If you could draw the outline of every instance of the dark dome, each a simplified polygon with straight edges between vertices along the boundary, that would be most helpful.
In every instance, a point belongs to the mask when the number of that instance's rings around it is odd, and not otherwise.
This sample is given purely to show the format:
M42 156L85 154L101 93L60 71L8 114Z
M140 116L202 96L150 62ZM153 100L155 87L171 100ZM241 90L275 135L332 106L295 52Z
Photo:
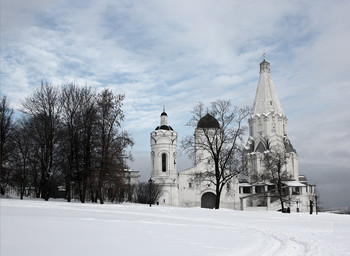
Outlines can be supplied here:
M156 127L155 131L156 130L169 130L173 131L173 128L170 126L166 125L163 125Z
M209 114L206 115L200 119L197 125L197 128L220 128L220 126L218 122L214 117Z
M167 113L163 111L161 114L161 116L167 116Z

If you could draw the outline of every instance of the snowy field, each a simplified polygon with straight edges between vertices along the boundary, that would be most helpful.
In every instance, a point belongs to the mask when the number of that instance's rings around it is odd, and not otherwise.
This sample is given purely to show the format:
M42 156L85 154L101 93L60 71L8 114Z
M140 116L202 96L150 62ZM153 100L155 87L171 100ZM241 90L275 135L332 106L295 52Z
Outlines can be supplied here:
M129 204L107 204L103 205L31 200L1 199L1 256L20 256L24 255L47 256L63 256L72 255L76 256L133 255L165 255L169 256L225 255L350 255L350 216L322 213L316 216L303 213L284 214L277 212L245 212L229 210L212 210L196 208L186 208L166 207Z

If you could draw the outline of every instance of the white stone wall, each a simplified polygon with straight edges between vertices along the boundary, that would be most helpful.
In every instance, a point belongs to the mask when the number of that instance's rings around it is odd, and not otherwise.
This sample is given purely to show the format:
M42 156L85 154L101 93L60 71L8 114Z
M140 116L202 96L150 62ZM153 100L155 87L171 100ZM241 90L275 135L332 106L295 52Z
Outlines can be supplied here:
M216 188L214 184L208 181L204 180L194 179L194 173L204 172L209 170L214 171L214 167L213 164L198 164L198 165L183 171L179 173L179 205L185 207L201 207L201 200L204 193L210 192L216 195ZM223 188L220 199L220 207L232 209L239 210L239 201L238 184L237 179L233 179L233 180Z
M163 184L163 194L159 199L158 203L168 205L177 206L179 201L178 196L178 182L176 166L177 162L177 144L178 136L176 132L169 129L169 130L158 129L154 131L150 134L151 154L151 177L154 183ZM167 115L161 115L161 125L167 125ZM164 153L166 157L165 166L165 172L163 169L163 163L162 156Z
M176 170L177 152L177 133L173 131L163 130L159 130L151 132L151 171L152 169L151 177L169 177L176 178L177 176ZM162 172L162 154L166 154L166 172Z

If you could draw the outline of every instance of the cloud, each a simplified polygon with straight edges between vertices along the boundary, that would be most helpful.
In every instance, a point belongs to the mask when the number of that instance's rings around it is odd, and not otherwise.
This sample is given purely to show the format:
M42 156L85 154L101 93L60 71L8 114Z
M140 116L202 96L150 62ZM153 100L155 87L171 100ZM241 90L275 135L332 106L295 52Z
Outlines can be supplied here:
M210 0L148 1L137 2L129 1L52 1L34 0L29 2L17 0L1 0L1 94L6 94L12 105L17 106L43 79L58 85L72 81L100 90L107 87L117 92L126 94L124 109L126 117L124 127L134 135L136 143L135 150L146 153L149 149L149 133L159 124L159 115L164 104L169 115L169 122L179 133L180 139L194 132L184 125L189 121L191 108L199 101L208 102L218 99L231 99L236 105L252 105L259 75L259 65L263 51L267 49L267 59L271 64L271 73L284 110L289 120L288 126L289 136L298 152L301 164L331 164L342 170L349 165L349 116L346 110L350 109L349 96L350 36L347 32L350 25L348 13L350 3L346 1L309 1L285 2L274 0L260 2L214 1ZM141 168L147 165L135 165Z

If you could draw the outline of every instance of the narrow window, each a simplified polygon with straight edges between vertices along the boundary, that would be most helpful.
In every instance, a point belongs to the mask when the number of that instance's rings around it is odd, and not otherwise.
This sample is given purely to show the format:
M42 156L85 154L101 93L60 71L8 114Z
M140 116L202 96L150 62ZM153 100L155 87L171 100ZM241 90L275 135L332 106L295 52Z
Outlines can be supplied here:
M167 158L165 153L163 153L162 156L162 172L166 172L166 158Z
M263 193L264 191L264 186L256 186L255 189L255 193Z
M295 195L300 195L300 188L298 187L293 187L292 190L292 194Z
M246 194L250 194L251 192L250 191L250 187L243 187L243 193Z
M189 183L188 186L190 188L192 188L192 183Z
M268 191L271 191L275 189L275 186L273 185L268 185Z

